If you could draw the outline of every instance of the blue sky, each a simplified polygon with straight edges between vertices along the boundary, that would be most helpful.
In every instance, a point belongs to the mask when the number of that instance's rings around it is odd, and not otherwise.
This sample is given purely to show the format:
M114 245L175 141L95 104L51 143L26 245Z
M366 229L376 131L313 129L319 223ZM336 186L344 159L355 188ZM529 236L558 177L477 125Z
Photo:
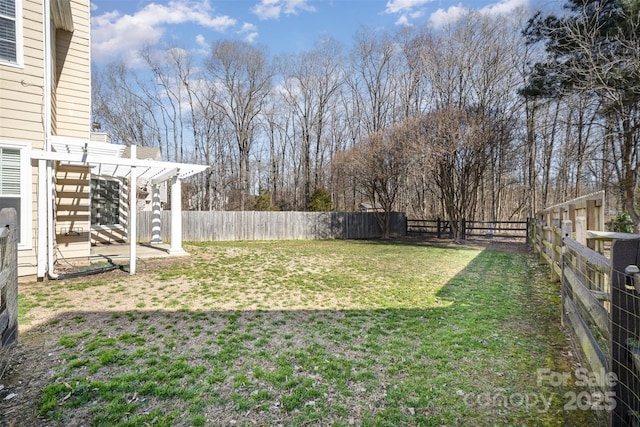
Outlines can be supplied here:
M92 60L100 65L121 58L133 65L136 61L136 52L145 45L159 47L181 47L203 55L208 54L210 45L219 39L242 39L268 48L271 54L294 53L311 48L317 39L331 35L348 48L356 31L362 26L378 30L395 31L399 26L428 24L437 27L455 21L470 10L477 10L487 14L508 14L521 7L537 7L538 0L310 0L113 0L92 0Z

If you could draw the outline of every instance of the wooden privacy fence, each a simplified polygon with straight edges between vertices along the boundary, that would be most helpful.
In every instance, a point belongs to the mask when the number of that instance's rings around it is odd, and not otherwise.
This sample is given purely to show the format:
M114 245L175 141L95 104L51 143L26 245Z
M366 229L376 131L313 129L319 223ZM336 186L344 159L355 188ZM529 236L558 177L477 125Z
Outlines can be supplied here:
M542 220L532 223L531 244L543 262L550 264L552 278L561 280L562 322L569 330L594 380L592 385L598 392L583 395L592 409L609 410L609 426L637 426L640 421L640 275L637 267L640 263L640 235L579 230L574 233L572 221L562 219L559 225L548 226ZM612 241L609 257L572 238L577 234L586 238L590 246L599 246L602 252L605 245L594 245L595 241Z
M529 221L472 221L462 220L461 224L463 238L471 237L490 238L497 238L522 239L528 242ZM407 219L407 225L406 234L412 234L431 235L438 238L452 237L451 225L449 221L438 218L434 220L426 219Z
M352 239L365 239L382 237L382 231L376 220L375 213L357 212L298 212L290 211L276 212L254 211L182 211L182 236L184 241L226 241L249 240ZM153 212L138 212L138 241L150 241L153 216ZM391 236L404 235L406 217L404 213L391 213ZM163 225L161 237L163 241L170 241L170 235L171 211L162 211L160 220Z
M17 247L18 235L16 226L17 222L17 217L15 209L2 209L0 212L0 233L0 347L4 347L9 345L16 341L18 330L18 287L17 264Z

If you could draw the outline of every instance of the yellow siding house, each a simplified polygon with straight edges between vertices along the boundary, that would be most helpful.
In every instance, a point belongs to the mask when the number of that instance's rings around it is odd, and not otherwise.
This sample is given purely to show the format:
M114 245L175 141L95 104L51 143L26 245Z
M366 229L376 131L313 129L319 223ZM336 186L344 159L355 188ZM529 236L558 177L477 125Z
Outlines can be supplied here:
M14 208L18 211L19 249L19 275L36 275L40 278L55 277L55 262L59 255L69 258L90 256L91 233L100 209L105 211L103 187L111 190L106 196L126 198L127 189L140 184L155 186L167 180L171 181L172 194L180 194L180 180L207 168L202 166L136 159L134 145L130 159L123 156L125 146L91 141L90 0L0 0L0 208ZM181 224L176 214L171 223L177 230L176 242L172 242L172 251L181 252ZM131 221L117 225L127 236L135 236L135 215L130 215ZM171 207L173 212L181 212L181 207L178 200ZM120 183L121 187L109 186L109 180ZM100 200L102 208L94 208ZM127 238L133 245L137 239ZM135 212L135 200L130 205Z

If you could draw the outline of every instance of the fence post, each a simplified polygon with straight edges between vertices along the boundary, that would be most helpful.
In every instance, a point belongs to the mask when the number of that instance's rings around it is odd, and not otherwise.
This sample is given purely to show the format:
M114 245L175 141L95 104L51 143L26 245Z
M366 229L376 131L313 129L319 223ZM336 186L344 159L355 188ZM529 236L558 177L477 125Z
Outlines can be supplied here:
M640 330L638 294L633 285L632 278L625 273L629 265L637 265L640 259L640 238L631 240L614 240L611 249L612 270L610 275L611 287L611 333L610 344L611 354L610 369L618 377L614 390L617 405L611 413L610 425L614 427L638 425L637 415L640 410L640 403L637 398L640 387L637 373L634 367L634 358L630 348L631 340L638 339Z
M563 220L561 224L562 236L562 238L567 237L571 238L572 236L572 231L573 225L571 220Z
M440 239L441 237L441 220L439 216L437 219L437 238Z
M545 230L545 223L541 220L538 224L538 239L540 250L540 264L544 264L547 262L544 256L546 253L546 248L544 243L547 239L547 235L550 236L547 230Z
M586 233L587 227L586 218L583 216L576 216L576 228L575 226L576 233L576 238L575 240L585 246L587 245Z
M556 247L560 247L562 245L561 238L561 232L557 227L553 227L551 234L551 244L549 256L551 261L550 270L550 280L555 282L560 281L561 277L556 270L556 265L560 265L558 252L556 251Z
M564 238L572 238L572 229L573 225L571 220L562 220L561 225L561 232L560 245L561 245L560 260L559 261L561 269L560 279L561 287L561 325L565 327L566 323L565 299L567 298L566 294L565 283L565 275L564 271L565 267L565 253L566 249L564 243Z
M464 218L462 218L461 223L462 235L462 239L465 240L466 240L466 219Z
M0 242L2 246L0 268L0 347L4 347L9 345L16 341L18 332L18 287L17 264L17 214L15 209L11 208L0 209L0 227L2 231L0 234L4 237Z

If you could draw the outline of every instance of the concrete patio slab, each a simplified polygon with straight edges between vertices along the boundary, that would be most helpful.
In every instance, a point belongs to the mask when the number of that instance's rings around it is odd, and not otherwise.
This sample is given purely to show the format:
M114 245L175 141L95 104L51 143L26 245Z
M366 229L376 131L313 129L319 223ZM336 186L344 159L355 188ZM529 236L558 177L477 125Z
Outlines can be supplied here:
M90 263L95 263L108 262L116 264L129 264L130 248L129 244L109 244L107 245L97 245L91 247L91 254L89 258ZM167 244L142 244L138 243L136 247L136 259L148 259L169 257L173 257L178 255L171 254L169 250L170 246ZM185 252L178 256L187 256L189 254Z

